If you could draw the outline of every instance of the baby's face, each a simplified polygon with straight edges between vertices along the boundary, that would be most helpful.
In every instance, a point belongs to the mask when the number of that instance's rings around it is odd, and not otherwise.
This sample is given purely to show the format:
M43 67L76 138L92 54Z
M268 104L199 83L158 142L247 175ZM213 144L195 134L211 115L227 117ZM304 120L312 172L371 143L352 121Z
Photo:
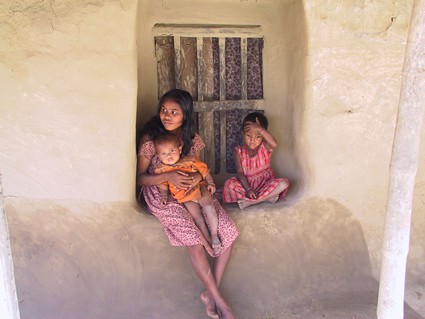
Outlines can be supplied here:
M179 147L176 143L172 142L166 142L156 146L156 151L162 163L169 165L173 165L174 164L180 159L181 147Z

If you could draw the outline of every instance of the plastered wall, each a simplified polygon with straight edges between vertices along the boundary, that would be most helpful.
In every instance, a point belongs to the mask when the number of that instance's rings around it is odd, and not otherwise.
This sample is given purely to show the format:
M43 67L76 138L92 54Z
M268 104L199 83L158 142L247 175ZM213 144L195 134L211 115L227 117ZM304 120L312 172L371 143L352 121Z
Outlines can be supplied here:
M156 67L151 29L155 23L261 24L265 37L264 62L264 85L267 113L271 119L270 127L280 144L274 156L274 166L278 174L287 176L298 186L295 198L329 198L343 205L360 221L368 247L374 274L378 274L387 190L389 164L400 88L401 73L412 1L320 1L224 0L220 1L170 0L74 1L48 2L7 0L0 3L0 35L2 43L0 54L0 168L6 200L13 201L13 197L51 199L82 199L99 202L120 201L134 202L135 150L136 122L140 125L155 112L157 98ZM420 261L424 259L424 236L421 232L425 221L424 137L415 195L409 270L420 273Z
M105 0L91 1L41 1L27 0L23 1L2 1L0 5L0 36L1 40L0 59L0 83L2 93L0 99L0 167L6 196L59 199L84 199L98 201L132 200L134 174L134 138L137 86L136 68L135 23L136 0L110 1Z
M310 82L312 90L310 103L309 140L313 177L311 192L323 197L331 197L349 208L361 222L368 246L375 276L379 273L380 250L382 241L389 174L389 167L401 81L401 75L411 11L411 1L377 1L370 3L355 1L307 1L305 7L308 18L311 70ZM424 204L423 165L420 165L415 194L415 208L413 212L412 246L408 257L417 261L424 260L423 244L419 244L419 240L424 238L417 227L422 225L425 217L423 213ZM422 151L421 164L425 157ZM412 262L410 270L414 268Z

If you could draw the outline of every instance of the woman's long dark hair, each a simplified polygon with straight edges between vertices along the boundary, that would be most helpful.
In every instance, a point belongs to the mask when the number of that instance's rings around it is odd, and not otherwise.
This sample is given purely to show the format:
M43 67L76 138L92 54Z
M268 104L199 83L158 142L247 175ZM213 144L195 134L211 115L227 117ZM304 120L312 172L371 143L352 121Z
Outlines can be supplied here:
M192 95L188 92L180 89L172 89L164 94L161 98L158 104L157 114L150 119L143 127L139 136L149 135L153 139L162 133L166 131L160 119L159 114L163 105L166 100L171 100L179 104L182 109L183 115L183 122L181 126L181 137L183 144L182 157L186 156L189 152L192 146L192 140L195 135L195 125Z

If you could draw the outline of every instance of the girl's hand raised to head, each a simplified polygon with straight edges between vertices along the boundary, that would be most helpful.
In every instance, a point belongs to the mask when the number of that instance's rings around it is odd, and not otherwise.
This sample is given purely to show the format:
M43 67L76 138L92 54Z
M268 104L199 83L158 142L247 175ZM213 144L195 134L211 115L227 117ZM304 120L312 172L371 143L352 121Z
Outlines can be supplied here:
M250 131L260 131L264 130L262 126L260 124L257 118L256 121L257 122L246 122L244 126L244 130L245 132Z

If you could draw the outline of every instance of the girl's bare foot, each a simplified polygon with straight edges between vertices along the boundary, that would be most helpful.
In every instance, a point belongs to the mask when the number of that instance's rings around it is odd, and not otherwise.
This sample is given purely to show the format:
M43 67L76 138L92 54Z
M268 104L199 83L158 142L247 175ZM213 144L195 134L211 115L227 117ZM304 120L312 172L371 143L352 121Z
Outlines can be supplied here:
M276 203L279 199L279 195L277 195L273 197L269 199L268 198L268 202L272 203Z
M212 237L212 247L214 255L217 256L220 254L223 248L221 243L217 235L213 236Z
M258 202L250 201L249 201L245 199L238 199L237 202L240 209L243 209L248 207L257 203Z
M219 319L219 316L216 310L215 302L210 298L207 291L205 291L201 293L200 297L201 301L205 304L206 308L206 313L209 318L218 319Z
M244 209L245 207L245 203L246 201L242 199L238 199L237 202L238 205L240 209Z

